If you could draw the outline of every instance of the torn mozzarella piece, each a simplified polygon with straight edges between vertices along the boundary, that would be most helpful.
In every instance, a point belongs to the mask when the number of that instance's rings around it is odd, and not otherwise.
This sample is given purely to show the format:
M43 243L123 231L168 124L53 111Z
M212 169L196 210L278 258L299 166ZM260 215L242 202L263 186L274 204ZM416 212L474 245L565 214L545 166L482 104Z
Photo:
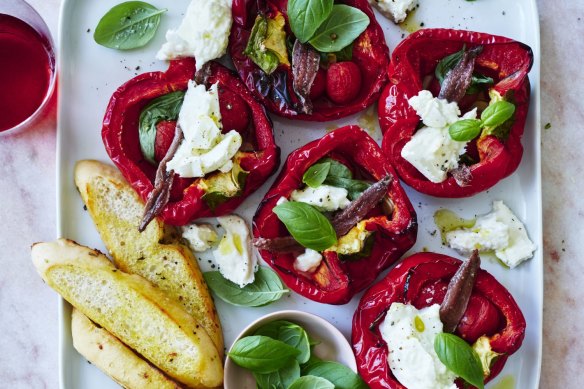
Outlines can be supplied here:
M529 238L525 227L518 217L501 201L495 201L493 204L493 211L489 214L478 217L474 226L470 228L463 228L454 230L446 233L445 237L449 246L466 255L476 248L480 251L494 251L496 256L504 263L512 269L522 262L532 257L536 247Z
M225 232L217 248L213 251L213 255L223 277L242 287L254 281L254 273L257 269L257 261L252 251L251 238L249 229L246 223L241 217L234 215L218 217L217 220Z
M187 241L189 246L193 251L198 252L202 252L207 250L211 248L213 244L217 241L218 236L214 228L209 224L196 224L194 223L189 225L182 227L182 234L183 238Z
M233 166L232 160L242 144L242 137L237 131L232 130L226 134L221 133L222 129L217 84L212 85L207 91L204 85L198 85L191 80L184 98L183 104L179 113L178 123L183 133L184 137L174 156L167 164L167 171L174 170L180 177L189 178L203 177L207 174L215 171L228 172Z
M231 0L192 0L180 25L177 30L167 30L165 42L155 57L161 60L169 60L184 57L195 57L197 64L197 68L201 69L203 65L209 61L223 56L226 52L232 23Z
M369 0L370 4L377 8L382 14L397 24L402 22L406 19L408 12L414 9L418 3L417 0Z
M410 98L409 103L416 111L426 126L418 130L404 146L401 152L401 156L412 165L429 180L434 183L440 183L446 179L449 172L459 167L459 159L466 151L467 142L454 141L450 136L448 129L450 125L460 120L476 118L476 109L471 110L461 117L459 108L455 102L449 103L445 100L433 97L429 91L421 90L418 95Z
M380 334L388 346L388 364L393 374L400 383L407 388L426 389L457 389L455 382L456 375L450 371L446 367L439 359L434 349L434 340L438 334L443 332L443 325L440 320L439 313L440 306L436 304L419 310L412 305L399 303L392 303L383 321L379 327Z
M315 271L321 263L322 259L322 255L317 251L307 248L306 248L305 252L297 257L296 258L293 265L296 270L303 272L311 273Z
M291 194L291 200L302 202L315 206L321 210L330 212L345 208L350 204L350 200L347 197L349 192L345 189L328 185L321 185L316 188L308 187L301 190L294 190Z

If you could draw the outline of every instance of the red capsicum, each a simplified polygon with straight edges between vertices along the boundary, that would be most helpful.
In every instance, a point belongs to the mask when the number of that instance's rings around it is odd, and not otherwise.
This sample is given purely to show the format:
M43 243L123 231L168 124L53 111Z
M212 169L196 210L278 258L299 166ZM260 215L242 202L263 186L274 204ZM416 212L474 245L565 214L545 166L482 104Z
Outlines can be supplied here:
M279 150L274 141L272 124L261 104L257 102L237 77L231 71L214 61L211 65L208 80L210 84L218 83L221 111L235 107L239 109L245 108L245 112L234 112L222 121L233 123L239 119L250 122L242 133L247 150L240 150L239 162L242 169L249 172L242 191L239 195L228 199L212 210L203 199L206 190L200 185L201 179L174 177L172 197L159 216L167 223L174 225L184 225L197 218L229 213L239 206L243 200L261 186L279 165ZM172 92L187 89L188 81L194 79L196 68L195 61L191 58L171 61L167 72L151 72L142 74L130 80L117 89L112 96L106 111L103 123L102 136L107 153L126 179L145 202L153 188L153 184L157 167L146 160L141 152L139 137L139 118L141 110L154 99ZM156 156L164 155L172 140L176 121L159 122L156 141Z
M530 86L527 75L533 63L533 55L531 49L526 45L508 38L482 33L468 31L445 29L424 29L410 35L397 46L393 53L389 71L390 82L381 94L378 109L380 125L384 135L382 148L401 178L409 185L420 192L440 197L454 198L471 196L487 189L514 172L520 163L523 151L521 139L525 127L529 104ZM492 78L494 82L492 89L504 97L508 97L515 106L514 120L507 136L502 138L492 135L482 135L468 144L467 151L476 162L470 165L471 181L461 187L450 174L442 183L434 183L425 178L418 170L401 156L402 149L415 133L420 120L414 109L408 104L408 99L418 94L424 88L426 76L433 75L438 62L447 56L464 48L469 49L482 45L482 51L476 58L475 71ZM473 102L468 95L461 103L461 110L468 109Z
M370 288L361 299L353 319L352 342L359 373L372 389L406 389L394 377L388 364L388 348L381 336L378 328L391 304L396 303L411 304L419 309L435 304L442 304L448 284L462 262L454 258L436 253L426 252L412 255L404 260L388 273L386 277ZM486 382L494 378L503 368L508 357L520 348L524 337L526 325L522 312L509 292L494 277L484 270L479 270L467 308L455 331L456 334L471 344L481 337L486 335L492 351L501 354L490 364L490 374L485 378Z
M367 216L366 230L375 231L373 245L368 256L342 261L336 251L323 251L323 260L314 273L301 273L294 268L295 255L284 253L275 253L265 250L260 250L261 257L278 272L286 285L298 293L317 302L332 304L343 304L349 301L354 294L369 286L382 271L387 268L415 243L417 232L417 221L415 211L396 177L391 183L387 191L387 196L393 205L393 212L387 215L379 204ZM262 201L253 219L253 232L255 238L271 239L290 235L273 211L280 197L289 198L292 191L303 186L302 180L304 172L322 158L329 157L339 161L364 178L378 180L388 175L395 176L394 171L382 154L378 145L366 132L356 126L346 126L333 131L318 139L296 150L290 154L279 176Z
M267 75L244 53L253 26L259 11L271 18L281 13L286 19L285 32L288 37L292 36L287 17L287 0L233 0L232 11L234 20L229 41L229 50L234 64L241 78L258 99L272 112L288 118L315 121L327 121L347 116L361 111L375 102L387 80L387 66L389 62L389 50L386 44L383 32L376 20L373 11L366 0L342 0L338 2L360 9L369 17L370 22L366 30L353 42L351 62L356 65L360 71L359 91L355 98L343 104L336 104L322 92L324 88L324 78L320 72L313 86L321 90L320 96L313 99L313 114L302 114L297 108L299 100L295 94L292 85L293 79L291 66L280 64L272 74ZM334 76L343 77L340 73ZM258 3L262 8L258 10Z

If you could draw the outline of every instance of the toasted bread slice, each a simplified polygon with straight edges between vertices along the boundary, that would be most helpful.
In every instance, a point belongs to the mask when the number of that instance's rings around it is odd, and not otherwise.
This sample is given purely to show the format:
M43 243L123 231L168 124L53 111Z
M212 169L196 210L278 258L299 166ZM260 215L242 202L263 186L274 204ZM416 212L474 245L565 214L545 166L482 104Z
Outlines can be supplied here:
M195 388L211 388L219 386L223 379L222 359L209 336L183 307L142 277L125 273L115 268L103 254L65 239L60 239L54 242L34 244L32 250L32 259L37 270L46 283L54 289L76 308L171 377L188 386Z
M74 308L72 312L72 331L73 345L79 353L123 387L129 389L142 389L146 388L167 389L182 389L182 386L165 375L158 369L139 356L122 342L107 331L94 323L78 310Z
M75 170L75 183L105 245L111 254L116 267L125 272L142 276L173 298L179 301L185 308L207 332L213 341L220 356L223 357L224 347L221 326L213 301L199 268L195 257L189 248L181 243L181 235L175 227L165 225L162 221L155 218L141 234L138 229L142 216L144 204L136 193L124 179L120 172L112 166L93 160L84 160L77 163Z

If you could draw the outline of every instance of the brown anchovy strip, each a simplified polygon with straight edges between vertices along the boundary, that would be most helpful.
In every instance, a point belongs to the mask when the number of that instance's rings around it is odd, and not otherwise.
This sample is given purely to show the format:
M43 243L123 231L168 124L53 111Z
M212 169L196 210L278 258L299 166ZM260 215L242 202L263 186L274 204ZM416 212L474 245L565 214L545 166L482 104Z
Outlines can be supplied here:
M449 333L453 333L456 329L466 309L471 296L477 274L480 268L480 258L477 250L474 250L470 258L461 264L459 268L450 281L443 301L439 309L440 318L443 324L443 331Z
M469 166L465 165L461 165L456 169L452 171L451 172L451 173L456 182L460 187L464 187L470 185L470 181L471 182L473 177Z
M312 113L313 106L309 96L311 88L319 68L320 58L319 54L307 44L303 44L298 40L296 40L293 47L292 54L293 89L298 96L300 101L299 108L301 113L308 114Z
M149 223L153 220L155 216L159 215L167 204L170 196L170 192L175 174L174 170L167 172L166 166L168 161L172 159L178 148L183 138L183 134L178 123L176 126L174 139L165 156L159 164L156 173L154 187L153 191L150 194L146 203L142 220L138 228L140 232L143 232Z
M482 46L478 46L470 50L464 51L461 59L457 65L447 73L443 81L438 98L445 99L449 102L459 102L465 95L467 90L471 83L476 58L482 50Z
M266 250L271 252L284 253L293 253L302 252L306 249L298 243L292 236L285 236L287 237L267 238L257 238L252 241L255 247L261 250Z
M338 213L333 217L331 222L334 229L339 237L345 235L360 221L383 199L393 179L391 175L387 175L364 191L358 198L350 203L348 207Z

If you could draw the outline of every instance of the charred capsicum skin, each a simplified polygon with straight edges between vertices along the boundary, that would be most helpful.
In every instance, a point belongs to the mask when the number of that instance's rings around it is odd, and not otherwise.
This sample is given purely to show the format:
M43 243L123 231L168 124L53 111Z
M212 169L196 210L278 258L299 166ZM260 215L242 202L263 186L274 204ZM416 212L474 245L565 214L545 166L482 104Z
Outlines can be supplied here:
M248 130L247 147L250 151L242 150L236 155L237 161L243 170L248 172L243 189L239 195L229 198L213 209L203 199L205 191L200 179L190 179L175 177L170 201L159 215L166 223L173 225L184 225L197 218L222 215L232 212L272 174L279 164L280 153L274 139L272 124L262 105L258 103L241 82L237 76L220 64L212 62L208 70L208 80L210 84L218 83L220 100L224 91L239 97L237 106L242 103L248 107L251 119ZM171 61L167 72L151 72L142 74L130 80L117 89L111 97L103 122L102 137L108 155L137 193L145 202L154 188L153 184L157 167L146 160L141 152L139 137L139 118L141 110L154 99L175 91L186 91L188 81L194 79L196 68L194 59L189 58ZM170 139L174 132L175 122L164 122L165 127L171 126Z
M369 286L381 272L392 264L415 243L417 232L417 221L416 214L397 177L391 183L386 193L393 206L392 215L386 215L379 204L368 216L366 227L367 231L374 231L374 243L370 253L365 257L348 260L341 260L335 251L324 251L323 260L315 272L311 274L301 273L293 267L294 255L287 253L275 253L265 250L259 250L261 257L277 272L288 287L305 297L321 303L334 304L343 304L349 301L353 295ZM318 139L296 150L290 154L279 176L260 204L253 219L253 232L256 239L261 238L270 239L288 236L286 228L273 211L280 197L289 198L292 191L302 186L303 175L308 168L324 157L330 157L342 162L351 169L375 181L390 175L395 177L395 173L382 154L378 145L367 133L357 126L346 126L333 131Z
M477 32L447 29L424 29L410 35L395 48L389 68L389 82L381 94L378 107L380 126L384 134L382 148L402 180L420 192L439 197L453 198L468 197L487 189L514 172L520 163L523 152L521 140L526 122L530 98L530 83L527 75L533 63L533 52L527 45L508 38ZM413 137L420 119L407 100L424 88L424 78L433 73L439 61L463 48L470 49L477 46L482 46L482 50L476 59L475 69L494 79L493 90L503 97L507 97L515 106L514 121L505 140L493 135L482 135L468 145L467 150L478 161L470 166L472 181L461 187L451 175L442 183L434 183L425 178L418 170L400 155L404 145Z
M388 348L381 336L378 327L392 303L402 303L411 304L419 309L435 304L442 304L448 284L463 261L448 256L429 252L415 254L405 259L389 272L386 277L373 286L363 295L353 318L352 342L359 373L372 389L405 389L393 375L388 364ZM454 333L471 344L475 343L478 339L487 340L493 353L498 356L492 360L489 374L485 378L486 383L499 374L505 364L508 357L519 349L524 338L526 326L524 316L513 298L504 286L485 270L479 270L467 308Z
M271 17L278 15L284 15L286 22L284 29L288 37L292 36L287 14L287 0L233 0L232 11L234 20L229 41L229 50L235 66L241 78L257 98L272 112L284 117L295 119L313 121L327 121L351 115L363 110L377 101L383 87L387 81L387 67L389 63L389 50L385 42L383 31L377 22L371 8L366 0L342 0L337 3L358 8L369 17L370 22L367 28L352 44L352 62L359 68L361 75L360 90L355 98L345 104L336 104L323 94L313 100L313 110L311 114L304 114L298 109L299 99L293 88L292 66L288 64L280 64L272 74L267 75L244 53L253 25L259 13Z

